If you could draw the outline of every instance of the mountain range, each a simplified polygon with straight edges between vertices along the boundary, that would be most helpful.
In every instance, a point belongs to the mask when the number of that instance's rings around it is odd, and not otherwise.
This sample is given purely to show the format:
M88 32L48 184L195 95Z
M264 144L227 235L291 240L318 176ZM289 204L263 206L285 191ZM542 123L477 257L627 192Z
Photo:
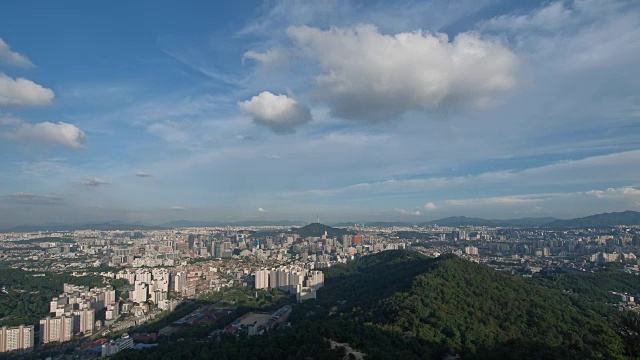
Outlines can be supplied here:
M417 226L474 226L507 227L511 226L526 227L537 227L553 229L563 229L593 227L607 227L621 225L640 225L640 212L627 210L622 212L603 213L590 216L564 220L551 217L531 217L503 220L461 216L449 217L426 222L368 222L364 221L350 222L344 222L332 224L333 227L346 227L364 223L368 227ZM184 227L259 226L302 226L306 222L283 220L278 221L256 220L238 221L234 222L175 220L156 225L115 221L99 223L79 224L62 224L58 223L39 225L26 225L13 227L1 230L1 232L27 232L44 231L55 232L81 230L126 230L130 231L179 228Z

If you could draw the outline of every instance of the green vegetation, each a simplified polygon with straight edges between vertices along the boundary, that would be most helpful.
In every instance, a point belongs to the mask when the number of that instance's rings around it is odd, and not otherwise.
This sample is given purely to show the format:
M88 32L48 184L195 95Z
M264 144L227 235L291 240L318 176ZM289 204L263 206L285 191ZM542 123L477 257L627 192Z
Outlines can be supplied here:
M76 277L69 274L36 274L19 269L3 268L0 272L0 286L6 287L6 292L0 293L0 326L13 326L22 324L35 325L42 318L49 314L49 304L52 297L57 296L62 292L64 283L68 283L91 287L104 286L103 277L97 275L81 277Z
M294 229L293 228L291 232L299 235L303 238L312 237L321 237L326 232L328 237L340 238L344 235L349 234L353 234L352 232L345 229L338 228L334 228L323 224L317 223L312 223L305 226L298 228Z
M344 349L331 349L327 340L334 340L366 353L369 359L439 359L447 352L454 351L466 359L557 359L561 358L614 359L634 358L640 351L640 318L634 314L621 315L617 310L599 305L609 291L637 287L638 280L614 269L612 273L576 275L561 274L558 278L526 279L496 271L488 267L469 262L452 255L431 259L414 252L402 251L389 251L359 259L346 265L325 269L325 287L318 292L318 299L295 305L290 320L293 326L246 339L224 336L218 341L200 342L193 338L141 352L122 352L117 359L215 358L268 359L344 358ZM568 288L572 288L573 294L566 294Z
M615 302L612 291L624 293L636 294L640 288L640 276L628 273L614 267L618 264L612 263L610 268L592 273L577 274L573 273L569 274L563 273L542 276L536 279L539 284L546 287L560 290L577 295L591 302L603 304L610 302Z
M198 296L198 301L205 301L211 304L219 304L228 307L234 307L240 305L248 308L257 309L262 309L276 303L278 303L288 296L282 291L275 289L261 289L257 290L249 287L235 286L237 287L224 288L217 292L211 292Z

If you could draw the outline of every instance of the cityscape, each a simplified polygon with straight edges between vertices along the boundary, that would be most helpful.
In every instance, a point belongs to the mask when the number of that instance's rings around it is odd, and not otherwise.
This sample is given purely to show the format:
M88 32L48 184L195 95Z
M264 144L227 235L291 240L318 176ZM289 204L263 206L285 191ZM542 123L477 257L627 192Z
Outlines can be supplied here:
M188 359L281 360L640 359L640 0L233 0L112 0L108 2L25 0L0 3L0 360L147 360Z
M65 348L67 353L89 359L114 355L125 349L145 349L197 322L207 324L209 336L223 333L248 336L265 334L277 325L285 326L292 306L317 297L324 284L323 269L340 266L370 255L393 250L411 250L433 258L451 254L519 277L531 277L559 272L590 273L599 271L611 263L618 263L623 271L637 276L640 272L636 255L640 253L640 225L626 225L555 229L543 226L430 225L426 226L395 224L354 224L343 228L314 223L301 227L272 226L220 227L200 227L146 230L94 230L7 232L0 234L2 265L24 270L24 276L37 277L49 273L67 273L73 278L98 277L97 286L84 286L65 283L61 291L46 304L45 316L36 323L2 327L0 349L4 352L46 352L54 343ZM227 294L237 289L259 296L258 292L277 291L286 300L281 307L272 313L248 310L235 320L221 326L216 321L202 320L203 315L213 315L212 320L232 313L238 302L221 300L208 306L201 306L152 333L132 333L138 328L167 316L178 307L206 299L212 294ZM640 292L613 293L620 308L639 311ZM5 285L2 290L5 295L25 290ZM636 223L640 223L640 213L628 212L613 215L635 216ZM465 221L464 217L441 222ZM0 321L12 320L10 314Z

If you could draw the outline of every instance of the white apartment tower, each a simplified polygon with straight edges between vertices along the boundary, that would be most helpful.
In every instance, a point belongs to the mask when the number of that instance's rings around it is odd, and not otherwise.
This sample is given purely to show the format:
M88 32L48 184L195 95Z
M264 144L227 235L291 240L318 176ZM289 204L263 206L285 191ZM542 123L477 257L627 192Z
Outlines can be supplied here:
M0 328L0 353L11 351L24 350L28 351L34 348L34 326L29 326L22 325L14 327L4 327Z
M67 315L63 315L52 318L50 317L40 320L40 339L41 343L47 343L55 341L61 342L70 341L73 335L74 316Z
M267 289L269 286L269 270L257 270L255 274L255 288L258 289Z
M131 300L136 303L142 303L146 301L147 301L149 292L149 287L148 283L143 282L139 281L137 281L136 280L134 289L131 293Z

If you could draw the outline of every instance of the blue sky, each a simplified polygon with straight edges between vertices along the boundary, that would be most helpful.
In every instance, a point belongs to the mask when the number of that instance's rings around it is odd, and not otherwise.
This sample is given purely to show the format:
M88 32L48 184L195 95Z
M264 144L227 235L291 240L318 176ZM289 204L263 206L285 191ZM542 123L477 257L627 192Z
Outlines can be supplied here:
M113 220L155 223L176 219L211 220L285 219L311 221L320 216L323 221L382 220L423 221L454 215L506 218L533 216L576 217L605 211L640 210L640 8L636 1L430 1L223 1L112 1L108 3L25 1L3 4L0 13L0 178L0 226L57 222L73 223Z

